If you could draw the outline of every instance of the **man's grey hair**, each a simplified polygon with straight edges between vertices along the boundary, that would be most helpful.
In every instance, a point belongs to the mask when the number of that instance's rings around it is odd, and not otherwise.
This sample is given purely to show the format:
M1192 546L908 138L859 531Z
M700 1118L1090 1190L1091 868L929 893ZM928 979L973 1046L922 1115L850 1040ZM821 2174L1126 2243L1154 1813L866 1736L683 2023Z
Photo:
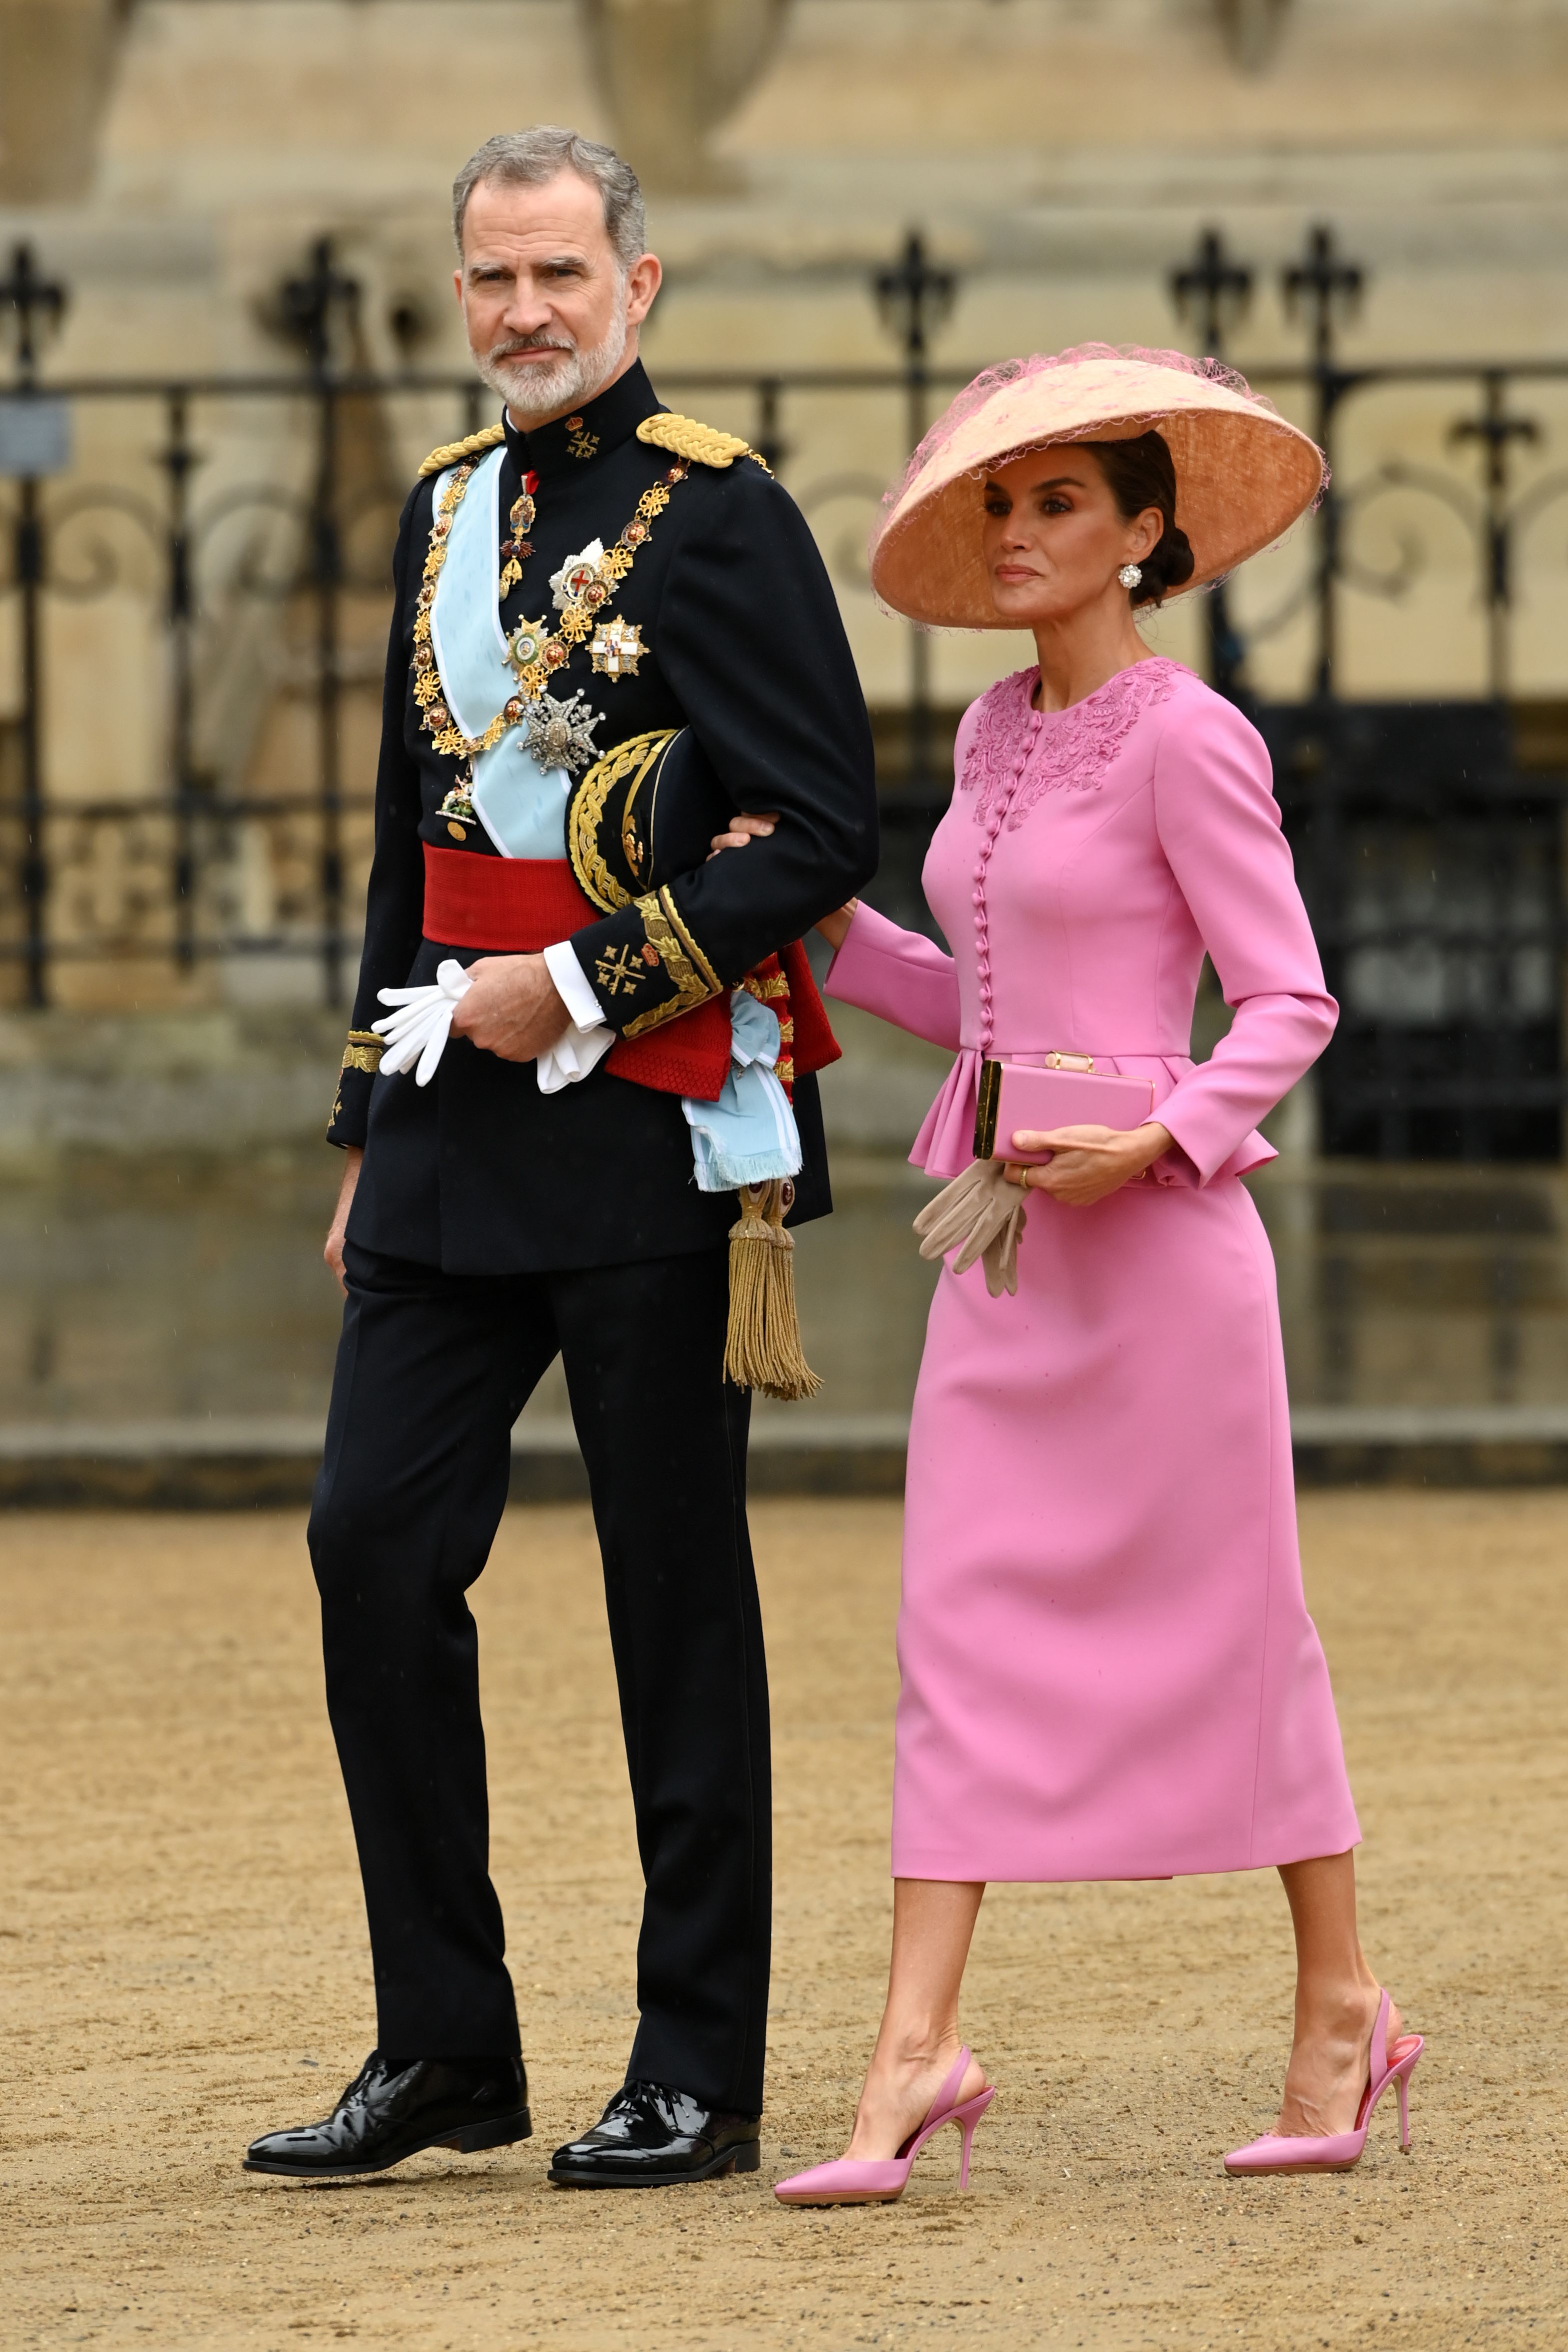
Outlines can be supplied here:
M453 226L459 255L463 247L463 226L468 202L475 187L484 182L540 185L570 170L600 191L606 233L623 270L629 270L646 249L646 210L638 179L629 165L608 145L584 137L573 130L552 125L534 125L519 131L499 133L487 140L462 168L453 185Z

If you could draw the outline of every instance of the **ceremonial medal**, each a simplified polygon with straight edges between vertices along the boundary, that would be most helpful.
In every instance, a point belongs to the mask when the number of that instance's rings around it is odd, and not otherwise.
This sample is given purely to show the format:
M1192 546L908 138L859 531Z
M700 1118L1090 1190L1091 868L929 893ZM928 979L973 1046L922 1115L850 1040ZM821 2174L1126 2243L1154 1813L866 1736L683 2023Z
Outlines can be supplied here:
M466 762L464 769L441 803L437 814L449 819L447 831L454 839L464 840L466 835L462 824L452 820L463 820L471 824L479 820L468 795L473 781L471 766Z
M521 564L533 551L526 535L533 526L536 515L535 493L538 487L538 475L531 471L523 476L522 494L513 502L510 517L510 538L501 550L507 560L500 576L499 595L502 601L521 577Z
M522 620L508 640L507 657L510 664L519 675L540 659L550 634L543 618L535 621Z
M594 671L616 680L626 675L636 676L646 649L641 641L640 627L616 617L600 625L590 641L589 648Z
M579 553L570 556L550 580L555 609L563 614L574 602L585 598L588 591L597 588L600 592L599 602L603 601L604 589L600 569L604 556L603 541L595 538Z
M563 701L545 694L529 707L527 713L528 748L542 769L563 767L574 777L599 754L592 732L603 720L603 715L587 709L580 691Z

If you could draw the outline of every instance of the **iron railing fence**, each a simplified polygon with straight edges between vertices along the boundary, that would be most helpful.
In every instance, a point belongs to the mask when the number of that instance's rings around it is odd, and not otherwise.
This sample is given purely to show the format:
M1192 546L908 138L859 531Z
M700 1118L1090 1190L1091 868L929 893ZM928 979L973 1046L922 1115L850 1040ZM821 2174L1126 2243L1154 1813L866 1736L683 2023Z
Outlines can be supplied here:
M246 823L311 818L317 826L315 954L335 1001L349 942L342 827L364 801L365 773L345 772L342 734L344 692L358 688L389 596L387 561L403 482L341 465L346 430L362 433L367 412L416 409L433 439L471 429L486 396L472 380L436 373L71 380L0 396L0 453L39 434L32 417L65 413L78 439L120 446L122 478L15 477L0 497L1 586L15 641L11 753L1 811L21 919L0 950L25 965L29 1002L45 1002L50 964L126 950L99 926L51 927L51 838L156 824L167 832L167 952L184 967L204 957L302 951L298 922L265 935L201 925L199 874L222 854L222 834ZM1483 481L1391 457L1330 490L1283 595L1238 620L1234 590L1224 614L1230 643L1215 664L1232 693L1246 694L1246 655L1304 620L1310 625L1310 681L1314 699L1338 696L1344 639L1363 599L1398 600L1422 574L1426 553L1408 525L1412 501L1425 500L1471 539L1468 597L1485 642L1483 687L1501 698L1511 684L1519 545L1568 495L1568 469L1510 481L1528 385L1568 386L1568 362L1404 362L1322 372L1307 365L1258 367L1252 378L1310 418L1331 455L1352 402L1397 387L1458 388L1453 434L1485 435ZM162 760L142 791L62 789L50 751L47 673L55 634L108 738L126 718L107 681L117 667L89 627L52 625L99 604L142 646L142 694L162 701ZM911 387L900 369L846 369L660 372L668 396L720 404L812 508L849 498L870 514L883 478L868 471L792 478L791 409L812 397L879 404L892 430ZM247 792L207 740L216 720L202 702L234 698L232 635L262 645L264 614L288 608L295 671L313 671L311 756L289 791ZM919 834L937 794L942 711L931 701L929 637L911 630L901 755L894 739L893 831ZM247 428L276 462L252 478L237 478L231 449L211 496L200 494L204 434L228 445ZM1381 567L1358 551L1356 530L1381 502L1397 495L1405 515ZM933 397L968 380L970 370L931 369L921 391ZM847 590L861 586L843 545L827 550ZM69 729L73 744L91 741L79 709ZM110 409L123 420L118 432L92 429Z
M347 365L334 320L353 293L323 245L283 299L305 351L299 372L44 380L37 348L58 296L20 252L0 293L15 324L16 369L0 402L0 960L24 1003L47 1003L69 969L120 961L185 976L216 961L286 960L331 1004L349 991L370 814L392 536L412 465L427 446L474 427L492 402L468 375ZM1542 653L1550 627L1568 471L1551 460L1568 428L1568 359L1342 361L1336 327L1359 278L1318 231L1284 287L1306 319L1308 355L1247 373L1322 444L1335 470L1321 509L1287 552L1207 601L1207 658L1215 684L1242 699L1285 646L1307 711L1365 693L1359 651L1367 614L1422 611L1470 646L1466 698L1502 707L1521 682L1538 697L1568 690ZM954 289L914 238L874 289L901 354L889 367L662 369L662 393L748 435L803 503L847 601L864 597L863 540L880 492L940 401L974 371L931 362L929 341ZM947 791L941 754L955 713L933 678L932 640L910 631L902 688L879 698L886 845L881 897L912 912L921 856ZM1329 938L1355 926L1355 970L1388 976L1420 924L1409 887L1356 885L1355 857L1392 857L1360 836L1337 886L1314 909ZM1173 283L1201 349L1221 352L1241 276L1212 236ZM1536 908L1552 859L1530 847L1531 939L1554 960L1529 1002L1562 989L1561 900ZM1562 1096L1555 1017L1531 1039L1519 1075L1531 1108L1556 1117ZM1414 1132L1373 1118L1366 1089L1388 1087L1396 1005L1354 1080L1356 1134ZM1520 911L1501 885L1468 920L1492 925L1487 953L1522 955ZM1495 1107L1500 1065L1473 1054L1473 1083ZM1461 825L1442 852L1456 878L1475 860ZM1419 783L1416 736L1400 750L1396 729L1387 754ZM1412 659L1412 681L1430 701L1446 683Z

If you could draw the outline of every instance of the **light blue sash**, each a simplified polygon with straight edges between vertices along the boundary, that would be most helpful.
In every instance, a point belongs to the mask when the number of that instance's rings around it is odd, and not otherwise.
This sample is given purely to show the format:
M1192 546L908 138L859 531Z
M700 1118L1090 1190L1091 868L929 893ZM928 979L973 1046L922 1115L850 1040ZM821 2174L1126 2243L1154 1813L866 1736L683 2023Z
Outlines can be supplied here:
M731 1069L716 1102L682 1098L682 1109L692 1133L696 1182L701 1192L717 1192L799 1174L803 1154L793 1109L774 1072L782 1038L777 1015L744 989L735 989L731 997L732 1033Z
M508 663L499 609L499 489L504 446L498 446L475 470L455 515L430 615L432 645L447 708L465 736L479 737L520 688ZM563 766L542 771L528 748L526 733L514 726L473 762L474 788L470 797L486 831L503 856L542 860L565 858L565 806L572 781ZM436 483L437 509L452 475L448 470Z

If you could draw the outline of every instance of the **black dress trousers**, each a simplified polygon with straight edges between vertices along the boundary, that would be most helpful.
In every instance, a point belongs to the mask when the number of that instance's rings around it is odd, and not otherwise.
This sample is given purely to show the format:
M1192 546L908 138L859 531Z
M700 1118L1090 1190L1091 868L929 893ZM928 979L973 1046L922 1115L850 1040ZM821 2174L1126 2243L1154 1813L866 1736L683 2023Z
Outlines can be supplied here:
M721 1248L613 1266L500 1276L457 1276L351 1245L344 1252L349 1297L309 1542L322 1608L329 1706L354 1826L369 1914L382 2048L421 2057L514 2053L520 2042L500 1905L488 1871L489 1822L475 1624L464 1596L484 1567L507 1496L511 1423L559 1351L591 1482L646 1893L637 1972L640 2021L626 2075L676 2085L705 2105L751 2115L762 2111L770 1941L771 1802L767 1695L761 1620L743 1503L749 1395L723 1380L728 1253Z

